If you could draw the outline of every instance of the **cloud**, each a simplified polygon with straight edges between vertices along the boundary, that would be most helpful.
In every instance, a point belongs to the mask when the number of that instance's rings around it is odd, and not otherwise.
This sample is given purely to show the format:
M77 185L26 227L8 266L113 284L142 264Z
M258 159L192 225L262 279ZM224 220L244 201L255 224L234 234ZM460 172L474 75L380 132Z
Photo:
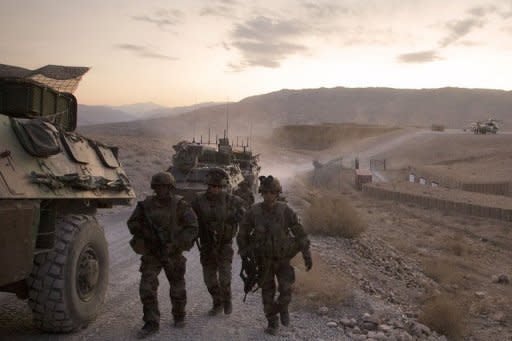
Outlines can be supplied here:
M135 54L136 56L144 58L148 58L166 60L177 60L177 58L158 53L152 51L148 48L140 45L130 44L119 44L114 46L116 47L123 50L129 51Z
M291 55L301 52L307 51L307 47L296 42L305 33L307 33L307 25L297 20L291 20L275 19L265 16L260 16L252 18L241 24L237 24L231 34L233 40L230 45L239 50L242 56L243 60L238 64L237 68L245 66L260 66L272 68L278 67L281 61Z
M321 3L317 2L306 1L301 5L306 11L310 17L320 18L321 19L325 19L335 17L341 14L346 14L350 12L347 8L340 6L336 3L325 2Z
M164 30L168 27L175 26L181 22L184 13L179 10L173 9L168 10L166 9L159 9L154 12L152 16L142 15L132 16L133 21L134 20L155 24L159 29Z
M200 16L213 16L227 18L236 18L235 11L236 7L234 6L238 4L236 0L218 0L217 2L211 1L209 6L206 6L201 9L199 13Z
M233 33L234 39L244 39L262 41L273 41L300 35L305 32L306 29L303 23L296 20L288 20L274 19L264 16L260 16L248 20L246 23L237 25Z
M281 42L277 43L267 42L250 42L247 41L243 42L235 42L233 46L243 52L245 59L246 65L251 66L260 66L272 68L276 68L280 66L280 61L289 55L307 50L304 46L288 43Z
M491 5L489 6L475 7L468 10L468 13L473 16L476 17L483 17L489 14L493 13L497 11L497 7Z
M428 51L424 51L402 54L397 57L397 61L404 63L425 63L443 59L438 55L438 52L434 50L426 50Z
M232 8L225 6L220 5L218 6L208 6L203 8L199 11L200 16L214 16L218 17L231 18L235 16L234 14L234 10Z
M476 28L481 28L484 24L481 19L472 17L466 19L453 21L445 25L449 32L447 36L441 39L439 42L440 47L446 47L451 44L470 33L470 32Z

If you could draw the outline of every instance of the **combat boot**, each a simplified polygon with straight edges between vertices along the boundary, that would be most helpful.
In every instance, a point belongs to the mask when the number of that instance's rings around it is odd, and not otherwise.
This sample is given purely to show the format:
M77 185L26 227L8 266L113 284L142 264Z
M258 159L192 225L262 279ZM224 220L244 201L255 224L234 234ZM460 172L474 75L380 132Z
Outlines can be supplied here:
M222 304L220 301L216 300L214 300L212 308L209 310L208 314L209 316L213 316L217 315L222 312L223 308Z
M228 315L232 313L232 298L230 285L227 285L222 291L222 297L224 314Z
M185 317L183 316L175 316L174 319L174 327L177 328L181 328L185 327Z
M155 322L146 322L142 328L138 331L137 336L138 339L143 339L159 332L159 325Z
M270 335L274 335L274 336L278 334L279 324L279 319L277 315L269 318L268 319L268 325L266 329L265 328L265 333L269 334Z
M280 312L280 320L282 325L285 326L289 326L290 324L290 316L288 311L287 309Z

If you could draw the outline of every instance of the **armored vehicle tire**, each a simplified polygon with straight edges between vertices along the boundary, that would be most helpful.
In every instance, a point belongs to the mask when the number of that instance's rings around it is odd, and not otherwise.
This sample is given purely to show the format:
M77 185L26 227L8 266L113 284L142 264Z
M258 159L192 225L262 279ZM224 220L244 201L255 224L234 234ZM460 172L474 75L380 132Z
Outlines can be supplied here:
M108 283L108 249L103 230L99 225L94 217L83 215L68 215L58 219L56 226L55 246L53 251L36 255L32 272L28 280L29 292L29 304L33 312L33 319L36 327L48 332L67 332L84 327L95 318L100 307L104 300Z

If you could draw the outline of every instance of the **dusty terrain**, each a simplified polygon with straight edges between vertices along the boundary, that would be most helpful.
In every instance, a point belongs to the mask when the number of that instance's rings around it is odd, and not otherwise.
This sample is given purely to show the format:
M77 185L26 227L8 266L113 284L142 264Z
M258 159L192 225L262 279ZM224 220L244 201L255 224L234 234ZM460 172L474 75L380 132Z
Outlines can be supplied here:
M458 132L433 133L425 130L407 128L361 139L343 139L328 149L316 151L275 147L263 139L254 141L254 151L261 153L262 174L273 174L282 179L288 201L303 217L314 198L330 200L334 197L348 203L365 225L364 231L353 239L342 238L335 230L329 236L314 234L311 239L315 256L315 266L312 273L305 273L299 258L297 270L297 292L292 313L293 327L281 329L279 339L327 340L374 339L390 340L443 339L439 334L445 334L451 339L478 340L512 340L512 285L497 277L502 275L511 280L512 228L511 223L422 209L413 205L370 199L354 189L352 170L325 169L319 182L311 183L312 160L317 159L324 162L343 156L343 167L348 168L356 156L360 157L362 167L367 167L370 158L386 158L389 169L381 175L384 180L403 179L409 166L458 163L468 165L468 172L479 173L486 177L502 176L512 182L512 134L499 134L495 136L475 136ZM124 224L131 208L118 208L101 214L99 219L105 227L110 246L111 274L107 301L98 320L85 330L62 336L40 334L31 326L30 315L25 303L7 294L0 294L0 337L42 339L132 339L140 325L141 309L137 294L138 260L128 247L129 235ZM158 338L175 337L180 340L215 339L270 339L261 332L264 322L259 295L251 295L245 305L241 303L242 291L238 277L239 263L236 258L234 269L235 312L233 316L213 319L204 316L211 303L203 284L197 252L187 254L188 262L187 275L189 327L179 331L166 326L170 318L170 308L166 297L167 287L162 277L160 293L162 316L162 328ZM148 180L154 172L165 169L171 161L173 139L148 136L124 136L117 130L108 135L102 134L93 137L121 147L120 157L140 198L149 193Z

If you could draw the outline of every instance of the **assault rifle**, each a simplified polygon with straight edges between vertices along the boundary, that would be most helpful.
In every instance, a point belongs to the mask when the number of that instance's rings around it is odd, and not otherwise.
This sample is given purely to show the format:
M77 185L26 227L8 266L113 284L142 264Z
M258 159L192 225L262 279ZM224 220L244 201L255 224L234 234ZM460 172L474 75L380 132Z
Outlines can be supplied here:
M258 290L259 286L257 286L259 279L259 274L261 270L259 267L257 262L254 256L254 252L250 252L252 253L248 256L244 256L240 258L242 258L242 264L240 272L240 276L244 284L244 295L243 302L245 302L249 292L254 292ZM256 285L256 287L253 291L253 289Z
M161 262L165 264L169 263L169 251L167 245L167 238L165 238L162 228L153 223L153 222L146 213L145 207L143 201L139 201L137 204L142 213L144 220L144 224L151 230L152 234L156 237L157 244L157 252Z
M240 276L244 284L244 294L243 302L245 302L248 292L256 292L260 288L259 284L265 281L268 275L269 271L269 265L268 260L258 259L256 257L256 251L260 245L253 245L248 247L248 249L244 256L242 256L242 264L240 272Z

